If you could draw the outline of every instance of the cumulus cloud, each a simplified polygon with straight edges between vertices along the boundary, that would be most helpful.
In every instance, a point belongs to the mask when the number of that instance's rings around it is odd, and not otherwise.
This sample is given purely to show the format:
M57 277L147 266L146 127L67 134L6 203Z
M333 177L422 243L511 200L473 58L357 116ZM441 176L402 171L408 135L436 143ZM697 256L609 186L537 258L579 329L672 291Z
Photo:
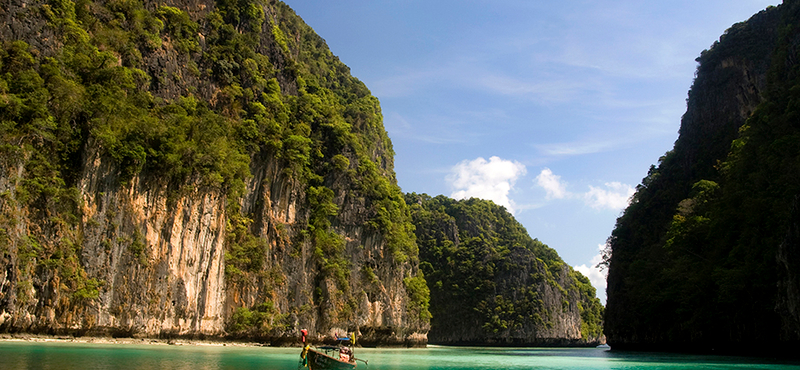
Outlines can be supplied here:
M544 188L547 193L547 198L552 199L562 199L567 197L566 185L561 182L561 177L554 174L549 168L545 168L540 173L535 180L540 187Z
M514 213L514 203L509 198L509 194L518 178L526 174L526 167L519 162L502 159L494 155L488 161L481 157L474 160L464 160L453 167L450 174L447 178L454 190L450 196L455 199L463 199L473 197L490 200L507 208L509 212Z
M575 266L573 268L588 278L597 292L597 297L601 299L602 303L605 305L606 298L607 274L607 270L598 268L598 264L602 261L602 251L606 245L600 244L598 247L600 251L592 259L588 267L586 264Z
M623 184L619 182L611 182L609 183L605 183L605 188L599 188L591 186L589 191L584 194L584 199L587 204L596 209L608 209L621 210L628 206L630 198L635 192L634 188L629 185Z
M562 181L560 176L555 174L548 168L544 168L536 178L535 181L537 185L545 190L547 199L581 199L586 205L599 210L605 209L616 210L621 210L628 206L630 199L636 190L632 186L618 182L609 182L604 184L604 187L589 186L589 190L584 193L575 193L568 191L566 182Z

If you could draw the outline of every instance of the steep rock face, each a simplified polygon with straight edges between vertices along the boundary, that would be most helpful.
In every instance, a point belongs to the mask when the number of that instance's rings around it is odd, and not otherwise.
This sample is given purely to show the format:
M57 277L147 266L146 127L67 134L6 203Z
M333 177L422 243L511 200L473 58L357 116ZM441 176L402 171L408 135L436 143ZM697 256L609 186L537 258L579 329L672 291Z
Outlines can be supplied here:
M194 191L168 204L166 188L140 178L134 178L129 186L119 186L113 166L103 161L96 150L87 149L87 161L80 184L83 206L80 212L83 218L81 261L88 276L105 282L96 301L89 304L90 314L82 319L94 321L89 325L83 323L82 328L103 333L119 332L152 336L159 335L222 335L225 321L225 218L224 195L217 191ZM54 327L58 323L42 322L43 327Z
M708 50L703 51L697 59L698 65L695 79L687 99L687 110L682 119L678 137L673 151L681 172L674 175L686 179L698 179L707 177L717 161L724 159L729 150L730 143L737 137L739 129L762 101L767 82L767 75L778 36L779 12L775 8L757 14L747 21L733 26Z
M777 256L778 268L778 276L776 310L781 318L781 325L780 340L784 342L800 342L800 273L800 226L800 202L796 198L792 208L791 217L785 239L778 248Z
M616 343L618 348L625 343L660 342L662 336L668 336L672 325L668 318L653 314L649 307L654 305L649 289L659 289L652 286L653 280L649 272L660 268L659 261L665 234L680 201L690 197L692 184L704 178L714 177L717 171L714 167L719 160L724 160L739 129L762 100L772 50L776 43L779 12L774 9L757 14L749 21L733 27L710 49L701 54L696 78L687 100L687 111L682 119L680 134L673 150L661 158L658 169L654 165L637 190L632 203L620 217L609 241L613 249L608 278L605 331L610 343ZM646 230L660 230L653 233L642 232L632 225L645 225ZM630 271L631 263L638 263L637 271Z
M310 28L282 2L245 1L233 4L199 0L172 0L164 2L66 1L2 1L0 15L7 20L0 34L3 45L0 113L4 121L0 185L0 330L53 333L248 338L275 342L293 342L299 329L310 328L312 340L324 340L336 332L359 332L361 344L424 345L429 324L413 308L406 280L418 275L418 263L408 215L394 177L391 144L382 125L378 103ZM33 76L19 83L18 76Z
M387 248L384 235L365 224L370 217L366 198L348 194L347 187L352 186L344 177L334 180L331 187L338 196L334 201L340 211L331 228L345 239L342 255L347 259L347 291L355 293L344 298L341 287L337 287L336 278L319 271L316 246L303 240L302 234L308 216L301 214L306 195L283 172L282 168L264 159L263 166L253 169L253 177L244 196L243 213L253 215L252 229L255 233L269 242L269 252L263 268L271 276L259 277L257 283L238 281L228 291L229 307L251 307L266 299L274 303L279 312L292 312L289 321L319 329L321 334L311 336L321 341L335 333L344 333L359 328L359 342L371 345L420 345L426 342L427 324L414 322L408 315L407 293L402 279L416 274L416 266L409 263L396 261ZM315 300L320 306L317 312L302 307L313 307ZM365 276L367 270L372 272L371 276Z
M602 321L602 307L589 280L565 264L552 249L530 237L505 209L488 201L473 199L458 201L441 196L433 198L426 195L407 194L406 199L411 208L420 250L421 266L431 293L430 311L433 315L429 337L430 343L458 345L545 346L595 346L606 341L601 331Z
M611 236L605 332L613 349L673 350L791 355L800 338L798 334L797 235L797 197L800 192L795 175L798 171L796 109L798 29L796 25L800 15L800 3L786 0L780 7L772 7L733 27L697 59L700 63L674 150L662 157L658 167L653 166L618 222Z
M775 312L779 318L778 341L781 348L795 348L800 342L800 276L798 272L800 268L800 190L796 186L797 182L792 178L789 183L784 179L783 188L785 192L778 201L782 206L784 219L776 228L779 245L776 251L776 273ZM775 96L773 109L766 109L766 116L774 114L782 129L777 132L787 137L775 135L773 143L785 140L798 141L785 138L796 134L796 109L793 102L796 98L792 91L797 91L799 74L797 46L800 45L800 30L795 26L800 18L800 1L785 1L783 5L783 21L786 25L775 54L778 58L772 72L772 89L771 94ZM782 154L782 158L792 167L777 170L790 175L797 172L797 156Z

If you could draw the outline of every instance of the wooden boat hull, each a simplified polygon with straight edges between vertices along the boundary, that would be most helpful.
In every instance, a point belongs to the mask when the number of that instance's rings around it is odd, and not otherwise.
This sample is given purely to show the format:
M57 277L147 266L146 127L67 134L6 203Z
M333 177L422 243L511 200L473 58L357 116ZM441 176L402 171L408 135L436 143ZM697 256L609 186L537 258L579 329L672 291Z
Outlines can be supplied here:
M306 352L306 362L309 370L327 370L350 369L356 369L356 363L344 362L310 348Z

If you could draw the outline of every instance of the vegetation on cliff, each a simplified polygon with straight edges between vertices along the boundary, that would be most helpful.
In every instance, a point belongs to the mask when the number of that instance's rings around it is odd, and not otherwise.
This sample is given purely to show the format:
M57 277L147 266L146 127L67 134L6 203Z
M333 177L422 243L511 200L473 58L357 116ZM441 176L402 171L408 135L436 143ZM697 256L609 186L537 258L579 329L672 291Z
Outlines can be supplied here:
M588 344L600 338L602 307L587 279L564 264L553 250L529 236L507 211L489 202L402 194L394 178L392 145L383 127L379 103L291 9L277 0L164 1L136 0L40 0L19 4L0 0L0 8L10 21L0 34L0 330L58 333L158 336L226 336L278 342L293 340L298 327L307 325L316 341L337 330L361 331L360 342L367 344L423 344L431 322L440 334L452 324L462 342L517 344Z
M489 201L474 198L458 201L442 196L433 197L412 193L406 195L406 202L410 205L420 251L420 269L424 272L431 294L430 310L432 315L429 340L433 343L468 344L504 344L527 345L550 344L552 340L561 340L565 344L596 343L602 334L602 322L603 308L588 279L565 264L555 251L536 239L532 239L509 212ZM564 336L555 339L549 331L561 319L560 314L573 314L577 329L574 337Z
M227 200L225 274L232 287L259 284L255 289L282 284L282 275L266 267L271 242L252 225L257 215L246 213L241 204L258 158L269 157L279 162L288 181L304 190L306 223L287 235L295 235L294 244L310 243L319 273L316 282L335 281L335 290L351 294L351 265L344 253L345 237L336 229L343 196L363 199L364 227L382 236L389 251L388 259L407 269L409 309L419 311L428 293L415 287L417 251L408 210L394 178L391 143L383 127L378 101L327 48L325 42L280 1L248 0L211 2L195 11L138 0L91 1L51 0L31 3L26 7L3 6L18 19L27 19L36 29L13 32L50 36L39 39L3 39L0 49L0 154L4 184L0 197L0 263L14 272L4 279L0 308L22 313L31 302L30 295L56 289L66 301L52 304L59 312L76 310L95 298L107 281L88 276L81 260L83 244L82 195L78 184L86 169L87 149L99 148L102 157L114 162L118 187L137 180L168 191L171 201L197 190L224 193ZM265 317L284 319L289 312L279 312L264 292L262 302L233 312L229 331L263 335L279 325L265 323ZM147 265L146 249L151 247L135 232L126 243L131 259ZM356 302L334 306L336 320L353 321L351 313ZM422 312L417 320L423 328L428 317ZM104 241L109 245L124 242L117 239Z
M800 189L797 175L800 171L800 130L798 126L800 78L796 46L800 36L800 3L786 0L780 7L767 9L746 22L732 26L710 50L704 51L698 59L698 73L688 99L688 107L675 148L660 159L658 167L652 167L635 194L632 203L619 219L610 239L608 304L605 330L611 345L620 348L643 348L707 350L778 350L800 340L795 327L787 325L796 313L784 308L797 306L797 291L790 286L786 292L778 289L789 285L779 263L779 250L797 250L798 244L786 243L791 230L796 227L795 215ZM799 261L784 261L790 271Z

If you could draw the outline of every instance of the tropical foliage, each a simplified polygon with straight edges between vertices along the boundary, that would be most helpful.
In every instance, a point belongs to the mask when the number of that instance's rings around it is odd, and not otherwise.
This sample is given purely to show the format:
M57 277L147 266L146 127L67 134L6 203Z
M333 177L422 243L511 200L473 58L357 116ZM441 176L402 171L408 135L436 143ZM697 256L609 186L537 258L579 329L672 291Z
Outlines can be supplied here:
M800 162L800 99L800 68L793 61L800 56L794 46L800 38L800 8L794 2L764 11L745 23L735 25L709 50L702 52L697 78L690 94L689 107L675 150L668 153L651 170L638 188L631 205L618 220L611 238L608 313L606 331L610 339L652 341L695 349L707 349L722 343L733 343L742 346L759 343L758 348L767 347L781 339L781 319L776 309L779 304L777 255L790 230L798 206ZM745 123L728 134L733 122L717 123L712 115L698 116L709 108L708 94L737 73L729 64L735 60L747 69L772 60L761 96L762 101ZM727 104L719 91L712 105L738 113L747 107ZM697 126L717 127L711 136L698 135ZM698 152L689 156L693 146Z
M442 196L433 197L411 193L406 195L406 202L410 205L420 251L421 267L431 293L430 310L432 314L430 338L432 342L440 341L451 333L467 331L486 341L518 340L523 337L532 342L536 332L552 326L552 308L545 304L546 286L560 292L563 303L557 310L569 309L570 304L578 304L582 322L581 327L584 340L601 336L603 308L588 279L565 265L556 252L538 240L530 237L522 226L505 209L489 201L474 198L460 201Z
M252 231L253 215L242 213L241 200L255 159L269 157L281 162L284 175L307 193L309 220L296 243L312 243L319 269L346 291L349 266L343 255L343 240L331 225L339 211L334 199L343 193L365 200L368 229L384 236L392 256L397 262L416 261L418 253L408 210L394 178L391 143L384 129L378 101L328 49L323 40L282 2L262 0L220 0L209 11L190 14L181 9L137 0L90 1L51 0L29 6L22 15L46 20L46 29L54 35L53 50L39 50L19 40L0 44L0 153L5 168L23 167L15 182L15 193L1 193L4 205L26 207L43 221L42 229L63 230L60 241L43 244L37 238L48 233L33 232L24 247L22 279L28 279L38 264L47 263L63 274L64 289L76 299L94 299L102 283L88 278L77 260L81 246L79 193L77 187L86 154L95 151L113 162L119 185L128 187L138 181L161 184L175 197L199 187L227 196L226 276L235 283L251 276L267 276L262 272L269 245ZM411 280L408 291L423 312L426 292ZM0 240L6 240L16 220L5 215L0 220ZM129 239L132 260L143 260L146 245ZM257 309L237 315L245 323L257 312L268 312ZM332 186L344 177L352 189ZM159 57L165 55L176 56L176 63Z

